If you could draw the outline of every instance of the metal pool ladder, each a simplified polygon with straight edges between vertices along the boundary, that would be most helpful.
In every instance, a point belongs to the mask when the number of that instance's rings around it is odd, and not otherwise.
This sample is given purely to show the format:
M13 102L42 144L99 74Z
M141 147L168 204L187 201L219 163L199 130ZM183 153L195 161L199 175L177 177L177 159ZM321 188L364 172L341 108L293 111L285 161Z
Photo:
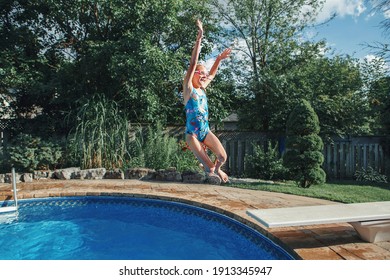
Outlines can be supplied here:
M15 170L16 169L12 168L12 180L13 190L14 204L15 205L11 206L0 207L0 214L2 213L6 213L13 212L17 211L18 207L17 193L16 184L16 177Z

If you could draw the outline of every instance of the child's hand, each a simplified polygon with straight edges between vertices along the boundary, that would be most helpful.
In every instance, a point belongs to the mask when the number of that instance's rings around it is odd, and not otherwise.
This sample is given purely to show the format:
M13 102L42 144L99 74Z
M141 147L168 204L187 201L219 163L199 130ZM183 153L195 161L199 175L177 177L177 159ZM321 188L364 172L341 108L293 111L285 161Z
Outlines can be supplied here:
M203 35L203 26L201 21L199 20L201 19L197 19L196 24L198 28L198 37L202 37Z
M232 50L230 49L232 48L228 48L226 49L219 55L220 59L225 59L229 57L231 53Z

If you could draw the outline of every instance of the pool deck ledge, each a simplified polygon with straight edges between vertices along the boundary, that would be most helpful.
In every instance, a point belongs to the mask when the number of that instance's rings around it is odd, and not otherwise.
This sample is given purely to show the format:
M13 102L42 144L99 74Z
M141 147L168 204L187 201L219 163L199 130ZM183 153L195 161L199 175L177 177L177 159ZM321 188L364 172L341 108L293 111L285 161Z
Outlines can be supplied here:
M234 188L226 186L164 182L154 182L134 180L42 180L29 183L18 183L18 199L94 195L100 196L107 195L149 197L183 202L213 210L236 219L258 230L299 258L306 260L390 260L390 242L368 243L360 239L352 226L347 223L307 226L275 228L271 229L266 228L254 219L247 215L246 210L255 209L301 206L334 204L330 201L278 193ZM0 183L0 201L12 199L12 188L11 184Z

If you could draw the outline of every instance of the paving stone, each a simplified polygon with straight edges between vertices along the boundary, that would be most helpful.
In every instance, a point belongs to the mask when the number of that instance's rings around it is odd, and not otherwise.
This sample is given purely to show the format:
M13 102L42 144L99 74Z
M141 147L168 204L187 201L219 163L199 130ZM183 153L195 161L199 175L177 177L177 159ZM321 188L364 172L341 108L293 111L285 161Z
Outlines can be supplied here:
M298 249L295 250L298 254L300 256L304 259L309 260L341 260L343 259L339 254L328 247L318 247L314 248L310 248Z

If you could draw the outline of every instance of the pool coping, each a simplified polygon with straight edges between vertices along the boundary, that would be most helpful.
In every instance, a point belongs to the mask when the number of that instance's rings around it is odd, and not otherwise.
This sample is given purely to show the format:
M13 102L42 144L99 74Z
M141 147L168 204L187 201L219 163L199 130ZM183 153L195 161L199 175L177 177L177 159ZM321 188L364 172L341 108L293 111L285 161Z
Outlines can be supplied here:
M170 182L155 182L135 180L121 180L109 179L105 180L43 180L18 184L18 199L75 196L123 196L159 199L180 202L204 208L230 217L262 233L297 259L312 260L390 260L390 242L368 243L360 239L352 226L346 223L298 227L291 227L271 229L266 228L257 221L246 214L246 209L257 209L296 206L334 204L334 202L323 200L284 194L261 191L240 189L227 186L220 186L201 184L193 184ZM12 198L11 184L0 184L0 201L8 200Z

